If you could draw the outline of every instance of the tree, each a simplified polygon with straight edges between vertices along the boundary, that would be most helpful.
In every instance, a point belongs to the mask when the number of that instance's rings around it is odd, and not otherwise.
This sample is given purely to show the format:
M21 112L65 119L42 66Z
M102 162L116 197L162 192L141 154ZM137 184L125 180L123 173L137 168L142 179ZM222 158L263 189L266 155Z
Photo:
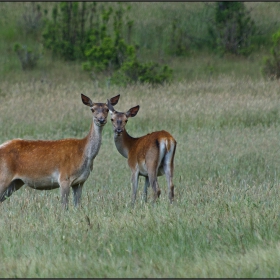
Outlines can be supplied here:
M215 47L218 47L222 52L226 52L239 55L241 54L246 55L250 54L252 50L251 39L252 36L255 32L255 26L254 22L251 18L248 11L247 11L243 2L232 2L224 1L222 2L217 2L215 9L215 16L213 25L209 27L209 32L212 38Z

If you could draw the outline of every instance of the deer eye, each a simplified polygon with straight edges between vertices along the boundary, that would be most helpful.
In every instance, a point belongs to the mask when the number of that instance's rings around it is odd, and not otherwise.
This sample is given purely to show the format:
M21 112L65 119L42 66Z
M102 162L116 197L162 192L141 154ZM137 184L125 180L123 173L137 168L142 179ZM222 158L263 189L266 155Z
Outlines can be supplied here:
M90 110L93 112L96 110L92 109Z
M110 120L113 122L113 119Z
M125 120L125 122L126 124L128 120Z

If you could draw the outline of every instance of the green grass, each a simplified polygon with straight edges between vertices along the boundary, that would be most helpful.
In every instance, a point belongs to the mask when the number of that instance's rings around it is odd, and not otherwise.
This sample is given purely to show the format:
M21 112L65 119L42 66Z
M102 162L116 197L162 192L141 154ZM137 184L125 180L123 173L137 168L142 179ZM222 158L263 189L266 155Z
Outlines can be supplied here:
M196 80L153 88L147 85L141 86L101 88L82 80L73 80L69 71L69 79L53 76L46 83L37 78L16 82L8 79L1 84L0 106L1 142L18 137L29 139L57 139L67 137L82 137L87 134L91 120L90 110L79 100L81 92L91 97L93 101L102 102L120 92L121 97L116 109L122 112L140 103L139 115L128 122L127 129L134 136L140 136L155 130L165 129L173 135L178 143L175 159L175 205L169 205L167 195L167 185L164 177L158 177L162 195L156 205L151 205L152 195L150 188L147 205L140 200L144 182L141 180L135 209L130 208L130 172L125 159L117 151L114 145L111 124L107 124L104 129L101 149L94 162L93 170L84 187L82 199L82 209L74 209L72 202L67 213L61 211L59 190L38 191L23 187L1 205L0 232L2 237L0 277L203 277L279 277L278 259L279 233L279 173L280 159L279 140L280 126L278 114L279 102L279 82L273 81L242 79L229 75L210 80Z

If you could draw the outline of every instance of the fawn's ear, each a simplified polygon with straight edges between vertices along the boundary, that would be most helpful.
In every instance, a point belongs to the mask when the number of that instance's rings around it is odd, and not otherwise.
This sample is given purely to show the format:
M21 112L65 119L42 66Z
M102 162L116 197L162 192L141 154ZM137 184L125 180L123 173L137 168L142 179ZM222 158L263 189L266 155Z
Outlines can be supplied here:
M117 95L113 97L110 99L110 103L114 106L118 103L120 97L120 93L119 95Z
M111 114L115 112L115 110L110 101L107 99L107 105L109 110Z
M138 105L134 107L133 107L126 112L126 116L128 117L132 117L136 116L140 108L140 106Z
M93 103L90 98L82 94L81 93L81 98L83 103L88 106L92 107L93 105Z

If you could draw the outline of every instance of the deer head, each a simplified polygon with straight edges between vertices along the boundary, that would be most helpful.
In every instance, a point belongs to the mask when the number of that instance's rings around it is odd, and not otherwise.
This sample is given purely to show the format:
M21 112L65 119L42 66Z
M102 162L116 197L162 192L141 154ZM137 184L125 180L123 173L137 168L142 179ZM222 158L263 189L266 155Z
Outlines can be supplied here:
M112 104L108 99L107 102L107 106L109 109L111 116L111 121L113 126L113 130L116 136L120 136L124 130L129 117L133 117L136 116L140 108L140 106L138 105L130 109L125 113L121 112L117 112L114 108Z
M92 112L93 116L93 120L96 125L102 127L100 126L104 126L107 122L107 118L109 110L109 109L106 103L95 103L88 97L83 94L81 94L81 97L82 101L85 105L89 106ZM110 104L116 105L118 102L120 95L119 95L112 97L110 100Z

